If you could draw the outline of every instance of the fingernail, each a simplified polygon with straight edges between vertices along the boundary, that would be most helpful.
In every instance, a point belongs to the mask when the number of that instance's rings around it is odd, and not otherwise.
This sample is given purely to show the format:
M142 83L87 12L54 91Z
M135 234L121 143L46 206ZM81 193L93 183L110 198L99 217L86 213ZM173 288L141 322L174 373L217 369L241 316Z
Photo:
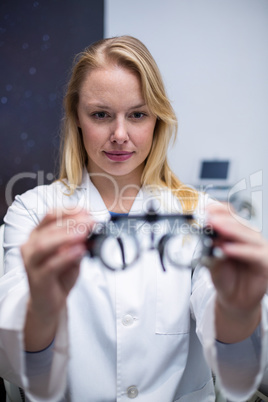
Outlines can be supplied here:
M70 250L70 252L72 255L73 256L79 258L77 257L81 257L83 256L85 252L85 248L84 247L80 245L75 245L77 246L73 246Z

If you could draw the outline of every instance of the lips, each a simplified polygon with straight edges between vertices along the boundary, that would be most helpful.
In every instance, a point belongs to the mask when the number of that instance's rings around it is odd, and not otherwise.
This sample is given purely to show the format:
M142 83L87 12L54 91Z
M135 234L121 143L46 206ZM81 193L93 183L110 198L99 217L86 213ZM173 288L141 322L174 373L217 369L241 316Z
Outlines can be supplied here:
M129 159L130 159L133 154L133 152L125 151L104 151L104 153L107 157L109 159L113 161L122 162L120 161L125 161Z

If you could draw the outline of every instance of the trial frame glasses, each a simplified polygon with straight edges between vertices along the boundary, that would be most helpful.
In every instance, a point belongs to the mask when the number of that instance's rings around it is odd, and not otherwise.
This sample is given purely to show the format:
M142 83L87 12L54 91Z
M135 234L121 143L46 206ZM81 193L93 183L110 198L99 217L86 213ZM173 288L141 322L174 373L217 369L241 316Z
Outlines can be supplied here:
M113 215L107 223L99 223L88 237L86 241L86 245L90 258L99 258L104 266L111 270L116 271L124 270L138 261L144 249L157 250L163 271L166 271L166 266L167 262L176 267L187 267L194 269L204 258L213 256L213 240L217 235L210 227L199 225L193 214L184 214L174 213L159 214L151 207L146 214L140 215ZM160 235L155 233L156 224L159 224Z

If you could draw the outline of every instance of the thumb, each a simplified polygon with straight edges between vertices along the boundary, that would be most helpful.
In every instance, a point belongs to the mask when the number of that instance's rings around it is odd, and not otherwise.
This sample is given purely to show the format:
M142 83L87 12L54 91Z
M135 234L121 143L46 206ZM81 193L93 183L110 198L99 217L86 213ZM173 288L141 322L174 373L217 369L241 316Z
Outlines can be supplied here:
M225 298L229 298L233 293L235 291L236 285L236 273L234 269L231 265L230 262L224 261L222 261L219 263L214 264L213 268L210 270L212 279L216 289L219 295Z

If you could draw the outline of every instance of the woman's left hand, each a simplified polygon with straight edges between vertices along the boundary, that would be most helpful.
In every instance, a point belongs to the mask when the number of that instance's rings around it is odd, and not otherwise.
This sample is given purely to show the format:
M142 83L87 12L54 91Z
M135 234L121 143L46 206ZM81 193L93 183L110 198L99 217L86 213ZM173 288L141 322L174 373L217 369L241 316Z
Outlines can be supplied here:
M211 276L217 291L216 306L216 325L217 339L223 342L230 343L241 341L252 334L260 321L261 315L261 301L267 290L268 276L268 243L257 230L249 226L248 222L239 217L225 204L211 204L208 208L208 217L207 222L219 235L215 242L215 246L221 249L225 257L214 261L210 268Z

